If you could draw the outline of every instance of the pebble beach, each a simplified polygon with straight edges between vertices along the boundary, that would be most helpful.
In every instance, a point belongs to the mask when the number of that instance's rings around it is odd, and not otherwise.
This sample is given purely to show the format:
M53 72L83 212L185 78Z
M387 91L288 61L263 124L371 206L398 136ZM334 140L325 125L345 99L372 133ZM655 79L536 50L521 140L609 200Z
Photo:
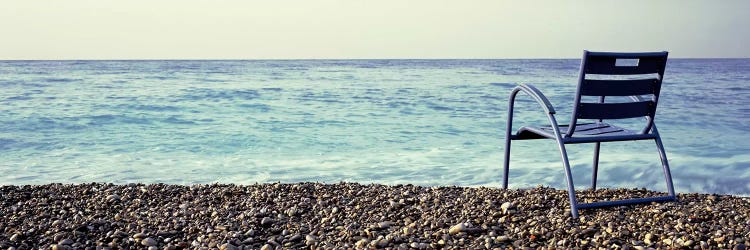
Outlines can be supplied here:
M566 191L543 187L515 190L481 187L435 187L346 183L329 184L315 183L278 183L247 185L218 184L204 185L131 184L123 185L92 183L12 186L0 186L0 248L5 249L315 249L514 249L524 248L547 249L594 248L623 249L745 249L750 235L750 198L726 195L704 194L678 194L678 202L658 203L587 210L581 210L581 218L573 219L569 214ZM645 189L603 189L594 191L579 191L578 200L583 202L662 195Z

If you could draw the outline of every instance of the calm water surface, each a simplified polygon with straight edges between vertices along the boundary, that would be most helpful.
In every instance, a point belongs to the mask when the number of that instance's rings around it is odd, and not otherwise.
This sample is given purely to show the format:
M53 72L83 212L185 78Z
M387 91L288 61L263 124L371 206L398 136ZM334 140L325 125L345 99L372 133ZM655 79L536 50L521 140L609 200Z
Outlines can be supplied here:
M580 60L271 60L267 61L0 61L0 184L24 184L100 182L126 183L131 182L187 184L214 182L248 184L258 182L343 181L431 185L500 186L501 168L508 93L518 83L533 83L549 97L558 110L557 119L562 123L568 122ZM656 122L663 136L677 191L750 195L750 59L671 59L668 64ZM665 191L658 156L652 141L603 143L599 185L605 187L642 187ZM562 169L554 142L545 140L514 142L510 186L520 188L544 185L564 188ZM588 187L593 144L568 146L578 188ZM546 118L537 105L525 96L517 106L516 125L545 124Z

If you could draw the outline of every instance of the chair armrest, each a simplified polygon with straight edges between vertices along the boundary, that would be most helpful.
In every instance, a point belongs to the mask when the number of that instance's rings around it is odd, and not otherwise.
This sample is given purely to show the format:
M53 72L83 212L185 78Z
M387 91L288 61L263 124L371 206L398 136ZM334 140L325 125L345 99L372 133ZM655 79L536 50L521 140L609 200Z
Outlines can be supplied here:
M634 101L635 102L641 102L646 100L640 96L636 96L638 95L634 96L630 96L630 99Z
M510 96L509 100L508 113L507 128L506 137L513 139L514 135L511 135L512 124L513 118L513 114L515 98L519 92L523 92L529 95L534 98L537 103L540 104L545 112L550 124L554 131L556 137L557 137L559 141L562 137L559 130L557 122L554 116L555 110L553 106L542 92L531 84L520 84L512 90Z
M533 97L542 107L546 113L551 114L556 114L555 110L553 106L542 92L531 84L521 84L513 90L513 95L515 92L522 91L527 94Z

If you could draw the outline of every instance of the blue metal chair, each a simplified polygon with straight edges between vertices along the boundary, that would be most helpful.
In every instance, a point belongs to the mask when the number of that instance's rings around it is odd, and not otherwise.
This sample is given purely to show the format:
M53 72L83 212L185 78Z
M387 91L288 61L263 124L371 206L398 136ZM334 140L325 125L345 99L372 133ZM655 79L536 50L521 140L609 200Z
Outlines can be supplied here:
M668 162L660 136L654 122L654 118L667 59L668 52L630 53L596 52L584 51L571 120L568 125L558 125L554 115L555 109L541 91L529 84L522 84L513 89L510 95L507 124L503 188L507 189L509 169L511 141L531 139L553 139L557 142L561 156L566 178L572 217L577 218L579 209L657 202L672 201L676 200ZM595 143L593 163L592 189L596 189L600 144L604 142L627 141L633 140L654 140L660 156L668 192L667 196L652 197L578 204L576 199L575 190L565 145L581 143ZM546 114L550 125L538 127L522 127L515 134L511 134L513 117L513 109L515 98L519 91L528 94L538 102ZM646 121L644 127L640 131L630 130L604 122L604 120L610 120L645 117ZM606 96L630 97L631 101L620 103L605 103ZM584 102L582 96L593 96L588 98L599 99L595 102Z

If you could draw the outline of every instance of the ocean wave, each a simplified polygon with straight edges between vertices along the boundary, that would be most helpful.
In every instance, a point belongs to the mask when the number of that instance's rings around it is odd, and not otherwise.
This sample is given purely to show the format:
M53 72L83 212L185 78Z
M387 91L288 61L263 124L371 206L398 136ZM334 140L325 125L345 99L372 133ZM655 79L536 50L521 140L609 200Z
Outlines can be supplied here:
M82 81L82 79L70 78L44 78L43 80L44 82L57 83L66 83Z
M256 103L257 104L241 104L237 105L241 108L246 109L251 109L256 111L265 113L271 111L271 107L268 105L264 104L260 104Z
M105 115L100 115L84 116L80 118L83 120L87 120L86 125L91 126L103 126L107 125L128 124L132 124L145 125L152 124L155 120L143 117L134 117L125 115L103 114Z
M143 111L166 112L178 112L183 110L183 108L178 106L170 105L157 105L135 104L120 104L115 106L115 109L122 110L134 110Z
M193 101L206 100L211 101L234 100L253 100L260 97L260 93L258 91L251 89L219 89L199 88L197 89L191 89L187 90L185 94L181 95L178 99L180 101Z

